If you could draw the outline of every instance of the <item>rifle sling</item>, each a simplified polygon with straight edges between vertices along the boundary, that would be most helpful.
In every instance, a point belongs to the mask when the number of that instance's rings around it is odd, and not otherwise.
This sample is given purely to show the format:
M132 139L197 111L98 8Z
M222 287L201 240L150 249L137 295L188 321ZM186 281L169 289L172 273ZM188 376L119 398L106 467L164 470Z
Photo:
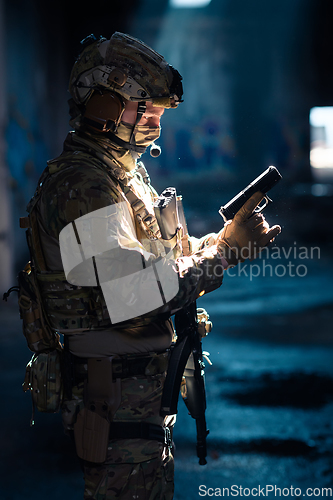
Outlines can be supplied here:
M182 378L188 358L191 352L191 344L190 337L187 336L179 342L177 341L171 353L169 361L168 369L163 391L162 397L160 414L163 416L177 414L178 397Z

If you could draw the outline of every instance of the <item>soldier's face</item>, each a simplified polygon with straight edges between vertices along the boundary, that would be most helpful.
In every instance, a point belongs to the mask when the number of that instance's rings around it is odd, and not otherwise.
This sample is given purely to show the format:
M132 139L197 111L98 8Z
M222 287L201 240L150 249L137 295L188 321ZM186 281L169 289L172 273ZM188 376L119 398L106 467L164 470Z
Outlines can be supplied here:
M152 102L146 101L146 111L140 120L138 125L143 125L153 127L158 127L160 124L160 119L164 112L165 108L153 106ZM129 124L134 125L136 120L138 103L133 101L127 101L125 107L122 117L121 121Z

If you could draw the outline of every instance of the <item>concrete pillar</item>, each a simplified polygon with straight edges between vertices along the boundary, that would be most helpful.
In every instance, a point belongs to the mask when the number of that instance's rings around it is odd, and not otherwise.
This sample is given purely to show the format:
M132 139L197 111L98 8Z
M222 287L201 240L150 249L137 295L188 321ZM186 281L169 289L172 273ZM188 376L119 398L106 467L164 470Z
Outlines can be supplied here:
M7 119L6 96L6 52L4 30L5 30L4 13L4 1L0 0L0 298L4 292L13 284L13 260L12 237L11 208L9 190L9 174L5 159L6 148L5 135L5 127Z

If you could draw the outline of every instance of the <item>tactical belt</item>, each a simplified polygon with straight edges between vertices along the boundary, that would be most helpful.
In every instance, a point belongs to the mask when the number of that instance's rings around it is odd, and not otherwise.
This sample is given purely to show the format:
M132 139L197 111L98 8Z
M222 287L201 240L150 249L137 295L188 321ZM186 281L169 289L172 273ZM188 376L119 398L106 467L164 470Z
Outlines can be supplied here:
M110 433L109 435L110 439L138 439L136 438L151 440L155 440L160 442L170 447L172 442L170 429L167 427L163 427L155 424L144 422L112 422L110 426Z
M168 359L168 350L155 356L149 355L133 356L129 356L117 359L118 358L113 358L112 367L113 379L120 378L122 379L137 376L145 376L161 374L167 369ZM74 383L76 384L86 379L87 377L87 365L88 359L71 355L73 367Z

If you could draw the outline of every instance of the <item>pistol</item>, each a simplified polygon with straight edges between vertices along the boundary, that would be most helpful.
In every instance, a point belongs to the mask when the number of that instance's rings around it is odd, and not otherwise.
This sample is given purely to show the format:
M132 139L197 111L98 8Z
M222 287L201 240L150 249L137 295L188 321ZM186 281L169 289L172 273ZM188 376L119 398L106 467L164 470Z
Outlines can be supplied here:
M255 210L258 213L265 209L268 204L273 201L266 194L282 177L277 168L273 166L270 166L260 175L243 190L241 191L225 205L220 208L219 213L223 218L225 222L228 220L233 219L236 213L253 194L259 191L264 194L265 204Z

